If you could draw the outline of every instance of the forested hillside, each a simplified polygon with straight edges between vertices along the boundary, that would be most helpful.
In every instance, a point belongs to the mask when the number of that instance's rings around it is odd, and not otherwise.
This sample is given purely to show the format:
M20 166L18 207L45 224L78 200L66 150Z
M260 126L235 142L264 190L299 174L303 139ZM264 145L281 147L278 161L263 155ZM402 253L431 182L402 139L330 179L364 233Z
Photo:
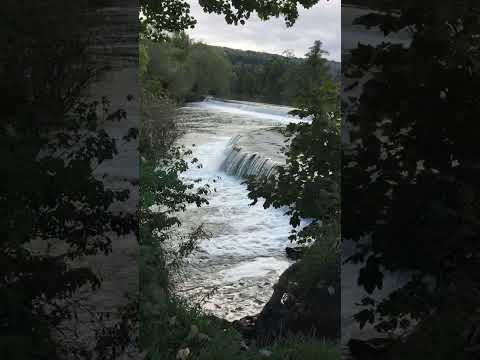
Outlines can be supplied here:
M285 51L284 55L280 55L218 47L195 42L184 33L179 33L168 41L160 42L145 41L151 61L147 71L148 77L158 79L157 86L167 92L178 102L198 100L203 96L208 95L232 99L256 101L268 103L298 106L299 102L299 95L308 84L309 78L318 76L323 79L331 78L338 83L340 76L340 63L331 61L321 58L322 66L319 74L304 74L302 65L306 59L294 57L290 52ZM327 52L320 50L322 55Z
M232 97L243 100L250 100L280 104L298 106L298 98L297 94L301 91L301 87L305 85L303 76L300 72L301 64L305 62L305 59L295 57L290 51L286 50L283 55L278 55L261 52L249 51L227 48L218 48L224 52L232 65L233 75L231 90ZM327 73L322 75L328 76L335 81L339 81L340 77L340 63L326 60L322 58L322 61L326 64Z

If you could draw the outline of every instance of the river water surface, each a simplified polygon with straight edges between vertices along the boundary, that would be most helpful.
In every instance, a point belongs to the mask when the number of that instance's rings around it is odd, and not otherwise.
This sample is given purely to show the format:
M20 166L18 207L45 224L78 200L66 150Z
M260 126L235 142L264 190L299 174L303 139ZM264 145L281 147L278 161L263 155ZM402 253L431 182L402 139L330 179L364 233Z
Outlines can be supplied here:
M183 270L184 276L180 282L179 290L182 295L204 299L201 304L205 310L231 321L260 311L273 292L273 286L280 275L292 262L285 257L285 247L289 245L288 235L290 231L289 218L284 215L285 209L264 209L261 201L252 207L247 196L246 185L242 183L242 174L268 173L273 166L284 161L280 150L284 143L284 137L278 130L291 122L299 122L298 118L287 115L292 108L247 102L210 100L190 104L179 110L178 119L187 130L180 143L191 148L201 164L201 168L192 167L183 176L188 180L202 179L197 185L208 183L216 189L208 195L209 204L198 208L192 205L181 216L184 224L192 229L201 224L212 235L207 239L200 241L197 248L187 260Z

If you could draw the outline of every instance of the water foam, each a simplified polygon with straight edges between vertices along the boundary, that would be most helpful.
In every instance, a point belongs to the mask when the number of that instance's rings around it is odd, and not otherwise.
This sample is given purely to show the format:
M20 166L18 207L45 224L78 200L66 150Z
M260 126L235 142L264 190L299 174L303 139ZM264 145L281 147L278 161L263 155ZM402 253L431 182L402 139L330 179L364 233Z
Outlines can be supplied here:
M218 99L207 99L202 102L195 103L196 106L209 110L213 110L217 112L221 112L246 116L260 120L271 120L276 122L274 123L285 125L289 123L297 123L309 120L307 119L300 119L299 117L289 114L295 108L284 106L274 105L259 103L228 100L229 101Z
M285 160L277 154L284 143L284 138L276 127L301 120L288 115L289 108L253 103L224 102L212 100L204 102L189 104L178 113L187 131L182 141L186 145L195 143L192 156L198 158L202 166L190 168L183 176L188 181L193 181L196 187L208 184L214 189L207 196L209 204L201 207L191 206L180 216L184 225L193 228L201 224L211 234L210 238L200 241L194 253L187 260L184 271L186 276L178 284L182 295L203 298L202 305L204 309L224 318L231 320L258 313L271 296L273 284L277 281L279 276L292 262L285 257L285 247L290 244L288 238L291 228L285 209L263 208L263 200L252 206L247 194L247 187L240 177L248 175L272 175L276 165Z
M199 243L199 250L213 256L232 256L245 257L268 256L273 254L282 255L288 243L288 236L290 229L289 218L285 214L286 209L271 209L265 210L261 201L251 207L251 201L247 196L247 188L240 178L229 175L222 171L222 161L225 155L225 149L229 141L228 137L212 137L211 142L203 144L195 148L194 156L200 159L202 166L189 169L184 175L187 180L202 180L197 182L195 186L202 186L208 183L216 189L208 195L209 205L198 209L190 208L190 214L195 216L195 223L204 223L208 230L213 232L213 238Z
M232 175L240 177L254 176L261 177L269 177L273 175L280 164L258 152L253 152L245 151L237 144L241 138L241 135L238 135L232 138L227 146L226 153L226 157L221 166L221 169L225 171L228 175Z
M260 257L250 261L243 262L228 269L221 271L225 282L234 282L243 279L263 277L269 274L273 273L277 276L280 276L290 265L289 261L272 257Z

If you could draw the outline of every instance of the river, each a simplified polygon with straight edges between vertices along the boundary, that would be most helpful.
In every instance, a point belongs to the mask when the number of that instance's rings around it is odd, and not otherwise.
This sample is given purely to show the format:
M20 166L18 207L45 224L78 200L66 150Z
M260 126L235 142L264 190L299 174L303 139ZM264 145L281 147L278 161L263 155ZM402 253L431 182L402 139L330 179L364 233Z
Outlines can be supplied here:
M274 285L280 275L292 262L285 257L285 247L289 245L288 235L291 229L285 209L263 208L262 201L252 207L247 196L247 189L242 177L246 175L267 174L274 171L275 166L285 161L281 151L285 139L279 130L291 122L299 122L298 118L288 115L293 108L249 102L209 100L190 104L179 110L178 120L186 130L180 144L190 147L201 164L201 168L191 167L183 176L188 181L199 179L198 186L208 183L216 189L208 195L209 205L199 207L191 206L180 217L190 230L201 224L212 236L199 242L197 247L185 263L178 289L181 294L201 301L203 309L230 321L258 313L271 296Z

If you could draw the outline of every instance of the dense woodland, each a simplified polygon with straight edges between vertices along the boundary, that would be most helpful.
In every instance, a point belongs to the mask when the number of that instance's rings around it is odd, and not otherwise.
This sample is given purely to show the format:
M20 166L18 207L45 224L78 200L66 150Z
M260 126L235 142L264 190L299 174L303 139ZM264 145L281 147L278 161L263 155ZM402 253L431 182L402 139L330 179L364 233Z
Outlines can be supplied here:
M85 98L84 94L100 72L102 66L93 62L87 50L92 25L99 19L88 15L89 3L85 1L71 2L48 1L21 3L14 1L4 1L0 31L9 41L2 41L0 69L3 116L0 128L0 148L2 156L0 195L1 232L0 249L0 351L2 359L86 359L108 353L108 345L122 340L117 337L109 338L110 330L102 320L104 315L79 293L91 295L102 286L102 277L84 260L95 256L110 255L119 238L137 230L135 213L113 211L110 204L124 202L129 196L129 189L109 189L103 180L95 176L92 164L99 166L116 156L121 145L102 128L101 124L123 121L127 115L123 109L111 108L107 98ZM135 139L136 129L125 130L125 144ZM91 337L89 342L77 334L79 327ZM115 328L114 315L110 314Z
M232 65L233 71L231 83L231 96L237 99L251 100L258 101L295 106L299 103L295 98L299 88L303 86L301 81L304 74L301 73L301 64L306 60L303 58L296 58L286 50L282 56L252 51L245 51L226 48L222 48ZM328 75L335 81L340 81L340 63L322 59L325 63Z
M181 32L161 42L153 42L145 39L143 43L150 59L146 72L146 76L157 81L159 86L166 91L177 101L197 100L204 96L209 95L232 99L256 101L295 106L299 103L298 94L312 75L303 73L302 66L306 60L302 58L296 58L286 51L284 56L279 55L211 46L196 42L188 37L185 33ZM325 78L329 77L335 81L339 81L340 73L340 67L338 63L321 58L325 65L318 69L318 76Z
M387 270L411 275L406 283L381 302L368 295L362 302L364 308L355 316L361 325L372 322L378 330L387 334L397 331L404 336L391 339L376 356L391 359L479 359L480 327L479 227L480 223L478 160L479 156L477 141L480 131L477 121L480 109L478 95L480 41L480 15L477 1L358 1L354 4L362 4L382 12L366 14L355 21L366 28L378 27L388 34L404 28L409 28L412 41L408 47L386 41L376 46L361 44L352 51L349 61L342 66L344 75L353 85L345 90L345 103L348 99L348 90L358 90L360 81L367 79L360 97L344 108L344 120L350 131L350 142L343 143L342 196L342 229L344 236L357 242L357 253L347 261L364 263L357 279L369 294L382 287ZM356 354L362 355L361 346Z

